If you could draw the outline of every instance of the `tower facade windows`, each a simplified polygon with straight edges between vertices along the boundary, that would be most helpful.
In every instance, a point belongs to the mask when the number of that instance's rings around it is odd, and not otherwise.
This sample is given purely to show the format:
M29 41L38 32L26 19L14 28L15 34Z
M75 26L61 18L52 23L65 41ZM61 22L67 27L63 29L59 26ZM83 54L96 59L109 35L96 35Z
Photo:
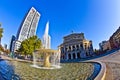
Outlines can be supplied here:
M36 31L40 17L41 16L39 12L33 7L29 10L29 11L22 23L17 33L17 38L14 44L14 50L18 50L18 49L20 46L22 41L23 41L28 38L33 36L36 35Z

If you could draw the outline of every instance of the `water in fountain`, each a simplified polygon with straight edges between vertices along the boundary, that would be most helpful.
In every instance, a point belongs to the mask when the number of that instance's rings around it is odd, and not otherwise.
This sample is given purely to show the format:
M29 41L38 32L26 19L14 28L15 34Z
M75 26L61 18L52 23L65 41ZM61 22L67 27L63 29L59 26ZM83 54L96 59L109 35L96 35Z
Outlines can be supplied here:
M38 52L33 52L33 65L30 65L33 67L43 69L57 69L61 68L60 63L60 53L58 52L50 55L50 61L49 59L51 66L49 67L44 67L42 66L44 62L44 61L43 57L40 56Z
M55 68L60 68L60 54L61 53L57 52L53 54L50 54L50 61L49 59L51 66L50 68L52 69ZM51 40L49 33L48 35L49 27L49 22L47 22L44 35L43 38L43 47L46 49L50 49L50 38ZM37 51L35 52L33 52L33 67L42 68L43 68L45 67L39 67L39 66L36 61L42 60L45 60L40 58L42 57L38 57L40 56L36 54L39 54ZM38 60L38 59L39 59L40 60ZM40 62L41 62L42 61L40 61ZM43 61L43 62L44 62L45 61ZM45 68L45 69L46 69L47 68Z
M37 67L35 68L39 67L36 63L36 58L34 53L36 52L33 52L33 65L30 66L35 67Z
M51 66L57 67L55 68L60 68L60 53L58 52L56 53L51 55L51 60L50 58Z

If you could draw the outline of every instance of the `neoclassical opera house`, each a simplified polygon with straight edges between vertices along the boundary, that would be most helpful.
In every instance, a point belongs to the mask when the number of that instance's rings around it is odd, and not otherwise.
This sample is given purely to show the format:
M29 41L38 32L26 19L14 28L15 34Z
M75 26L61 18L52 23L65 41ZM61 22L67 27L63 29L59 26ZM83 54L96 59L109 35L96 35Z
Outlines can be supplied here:
M81 59L86 58L92 56L93 52L93 50L92 41L90 40L86 40L84 36L84 33L73 33L69 35L68 35L63 38L65 40L63 42L59 47L61 55L61 60L70 60Z

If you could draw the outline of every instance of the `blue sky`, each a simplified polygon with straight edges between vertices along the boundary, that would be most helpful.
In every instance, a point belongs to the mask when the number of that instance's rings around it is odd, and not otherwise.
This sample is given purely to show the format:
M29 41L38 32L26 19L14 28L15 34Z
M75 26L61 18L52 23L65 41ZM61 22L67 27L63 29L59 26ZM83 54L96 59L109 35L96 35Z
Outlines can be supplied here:
M0 21L2 24L3 29L4 27L4 32L2 40L2 44L6 44L5 43L9 45L10 40L12 35L16 35L19 27L20 27L20 25L28 11L31 7L34 7L40 12L41 16L38 27L37 31L37 35L40 39L43 36L45 27L47 21L49 21L50 25L50 28L49 33L51 37L51 45L52 49L57 49L57 46L61 44L63 41L63 36L65 36L71 34L71 31L79 33L82 32L85 34L85 38L93 41L93 47L95 48L99 48L98 44L102 41L104 40L108 40L111 35L115 32L120 25L120 1L118 0L11 0L1 0L0 3Z

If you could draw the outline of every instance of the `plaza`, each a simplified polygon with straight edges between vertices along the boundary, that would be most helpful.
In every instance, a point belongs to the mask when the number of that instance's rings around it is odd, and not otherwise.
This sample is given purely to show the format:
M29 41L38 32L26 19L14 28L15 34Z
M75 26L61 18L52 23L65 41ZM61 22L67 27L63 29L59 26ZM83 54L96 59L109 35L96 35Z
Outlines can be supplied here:
M78 63L61 63L61 66L62 68L59 69L38 69L38 68L33 68L33 67L29 66L34 63L30 61L27 61L27 60L21 60L21 59L11 59L12 58L6 57L6 56L2 56L3 59L8 60L8 62L14 66L14 69L15 69L15 74L19 75L19 76L21 80L33 80L36 79L36 80L46 80L46 79L49 79L49 80L56 80L59 79L59 80L63 80L63 79L72 80L72 79L78 79L78 80L81 79L81 80L86 80L86 79L94 79L98 75L99 71L101 68L100 67L96 67L97 65L96 63L91 63L91 62L90 63L82 63L81 61L80 63L78 62ZM97 71L97 73L94 73L94 71ZM96 66L94 66L94 64L96 65ZM98 69L95 69L95 67ZM7 76L6 74L5 76ZM99 65L99 64L98 64ZM0 72L1 72L1 71Z
M99 61L103 63L105 63L106 67L105 78L104 80L119 80L120 78L120 61L119 63L120 57L120 50L118 50L113 53L109 55L99 58L91 60L92 61Z
M0 80L120 80L120 22L120 0L90 0L92 1L86 0L28 0L16 0L12 1L6 0L2 0L0 3L0 16L1 14L0 21Z
M100 58L95 58L88 60L83 61L81 62L82 61L75 63L76 62L72 63L61 63L62 68L60 69L48 70L33 68L29 66L33 63L32 61L17 59L12 59L8 57L4 56L0 56L5 60L7 60L11 64L13 65L15 69L15 73L19 75L22 80L26 80L28 79L32 80L35 79L40 80L43 79L41 80L51 79L49 80L55 79L53 80L59 79L61 80L66 79L70 80L74 79L78 79L85 80L89 78L90 78L91 80L90 76L95 74L93 74L95 68L93 64L91 64L91 62L96 62L100 64L101 64L100 73L98 70L98 74L91 79L99 80L116 80L120 79L119 77L120 73L119 74L120 66L119 58L120 56L120 50L118 49L113 51L112 51L105 56L99 57ZM51 76L55 75L54 76L54 77ZM89 63L87 63L88 61ZM26 72L23 72L24 71Z

